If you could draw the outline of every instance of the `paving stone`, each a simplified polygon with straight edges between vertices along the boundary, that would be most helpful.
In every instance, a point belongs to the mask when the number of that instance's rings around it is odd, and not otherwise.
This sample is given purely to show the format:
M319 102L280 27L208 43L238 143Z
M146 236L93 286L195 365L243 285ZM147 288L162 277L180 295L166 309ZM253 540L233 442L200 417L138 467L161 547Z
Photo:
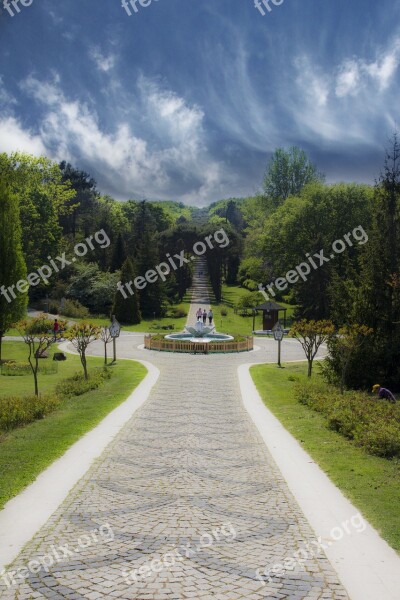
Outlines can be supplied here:
M264 355L174 355L132 349L132 337L126 339L126 355L148 360L160 369L161 374L147 401L97 460L42 529L24 549L15 564L22 567L35 557L47 555L50 546L68 546L79 551L53 565L48 573L31 574L24 583L7 590L0 580L0 598L6 600L38 598L68 598L72 600L98 600L105 597L126 600L180 600L194 598L206 600L260 600L267 598L299 600L349 599L325 555L309 558L303 568L297 566L263 587L255 571L271 568L316 539L314 534L242 404L237 374L239 364L266 360ZM195 288L189 321L199 306L208 307L207 289L202 283ZM151 568L153 559L174 563L144 577L137 574L140 568ZM91 532L106 524L111 525L113 536L91 537ZM92 543L84 549L78 545L87 535ZM136 577L124 578L123 571L136 573ZM296 359L296 345L287 348ZM176 548L184 558L171 557ZM102 353L101 344L93 351ZM183 549L189 544L189 557Z

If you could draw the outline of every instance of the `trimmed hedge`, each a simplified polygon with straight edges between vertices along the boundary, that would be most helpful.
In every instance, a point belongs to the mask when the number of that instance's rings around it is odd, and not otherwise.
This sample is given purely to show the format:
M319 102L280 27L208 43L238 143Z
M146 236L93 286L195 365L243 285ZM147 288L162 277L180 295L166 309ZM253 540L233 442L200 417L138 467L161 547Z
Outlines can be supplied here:
M13 396L0 398L0 431L6 432L39 419L43 418L48 414L54 411L60 405L61 401L57 396L53 395L36 396L32 396L14 397Z
M325 416L329 427L355 442L358 446L362 447L370 454L386 458L400 458L400 403L392 404L383 400L376 400L361 392L350 391L342 395L333 387L312 382L302 383L298 382L295 386L295 397L302 404L306 405Z

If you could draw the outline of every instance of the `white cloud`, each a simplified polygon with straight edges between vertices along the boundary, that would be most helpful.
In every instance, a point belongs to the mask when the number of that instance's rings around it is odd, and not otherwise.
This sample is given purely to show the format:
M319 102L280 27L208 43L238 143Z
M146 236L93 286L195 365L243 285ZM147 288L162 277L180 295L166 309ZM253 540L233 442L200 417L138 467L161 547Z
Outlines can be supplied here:
M107 56L102 54L98 47L92 47L89 52L89 56L95 63L98 70L106 73L112 69L115 65L116 59L115 55L111 54Z
M0 120L0 152L6 152L8 153L16 151L26 152L38 156L45 154L46 149L40 136L33 133L25 129L17 119L13 117L7 117Z
M339 67L336 83L336 96L343 97L350 95L355 96L359 92L360 78L360 69L358 63L354 60L349 60Z
M346 60L338 69L335 92L338 97L344 97L348 95L354 96L360 93L368 87L372 91L377 88L379 92L385 92L392 82L400 61L400 39L396 39L393 45L386 51L381 52L374 61L369 62L361 58L354 58L350 60Z
M212 194L222 190L229 177L220 164L211 157L207 148L203 123L204 113L200 107L190 105L180 96L143 77L138 81L138 97L135 102L122 102L123 107L130 106L130 112L114 110L110 123L103 123L96 110L83 101L69 98L61 89L58 75L54 75L53 81L40 81L31 75L19 86L43 114L36 133L25 131L15 118L0 120L0 132L7 132L7 150L22 149L35 154L43 153L56 161L67 160L77 165L84 164L86 169L101 174L101 187L120 197L139 195L164 199L174 196L204 205ZM140 121L145 121L145 132L140 135L135 132Z

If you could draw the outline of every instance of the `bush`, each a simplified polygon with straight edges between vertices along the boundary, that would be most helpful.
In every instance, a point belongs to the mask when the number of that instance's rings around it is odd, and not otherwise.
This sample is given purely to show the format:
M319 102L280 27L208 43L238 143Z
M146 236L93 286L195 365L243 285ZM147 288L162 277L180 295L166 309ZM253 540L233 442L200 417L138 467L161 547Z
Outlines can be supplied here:
M329 427L351 440L371 454L387 458L400 457L400 404L393 405L385 401L374 400L364 393L352 391L342 395L334 388L325 384L306 382L308 383L297 383L295 387L295 397L302 404L306 405L325 416Z
M54 395L49 395L45 396L35 396L13 397L14 396L0 398L0 431L9 431L18 427L43 418L48 414L54 411L60 404L60 399Z
M169 312L167 317L179 319L177 318L183 318L187 316L187 312L185 310L177 308L172 308Z
M64 308L59 308L59 314L67 317L74 318L80 318L84 319L89 317L89 310L78 301L76 300L72 300L66 299Z
M29 363L7 362L9 363L4 363L1 367L1 376L20 376L29 375L32 373L31 368ZM54 374L58 373L58 365L59 364L52 362L48 364L39 364L38 372L42 374Z
M220 312L221 314L221 316L227 316L228 314L228 312L226 308L222 308Z
M85 380L83 374L77 373L72 377L61 381L56 387L56 393L63 397L74 396L79 396L87 392L98 388L107 380L111 378L112 374L111 370L105 367L104 369L95 371L91 373L88 380Z

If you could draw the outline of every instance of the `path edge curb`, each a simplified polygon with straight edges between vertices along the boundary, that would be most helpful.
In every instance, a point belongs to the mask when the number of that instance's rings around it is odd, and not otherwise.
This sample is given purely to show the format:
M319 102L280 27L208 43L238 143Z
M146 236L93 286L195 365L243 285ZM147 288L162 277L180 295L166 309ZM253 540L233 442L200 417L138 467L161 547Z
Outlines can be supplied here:
M85 434L60 457L39 474L35 481L28 486L19 494L7 502L0 514L0 572L9 564L15 560L24 547L42 527L59 507L77 483L86 473L94 462L119 433L128 421L145 402L159 377L160 371L151 362L135 359L122 359L140 363L148 370L147 375L122 403L114 409L95 427Z
M241 365L237 368L243 404L259 432L263 440L305 516L316 534L316 541L319 537L326 543L331 540L330 531L355 515L361 513L343 494L266 406L261 398L250 374L250 368L258 363ZM400 558L397 554L368 522L363 515L367 527L364 532L345 536L325 550L326 555L352 600L375 600L380 597L389 600L400 600Z

